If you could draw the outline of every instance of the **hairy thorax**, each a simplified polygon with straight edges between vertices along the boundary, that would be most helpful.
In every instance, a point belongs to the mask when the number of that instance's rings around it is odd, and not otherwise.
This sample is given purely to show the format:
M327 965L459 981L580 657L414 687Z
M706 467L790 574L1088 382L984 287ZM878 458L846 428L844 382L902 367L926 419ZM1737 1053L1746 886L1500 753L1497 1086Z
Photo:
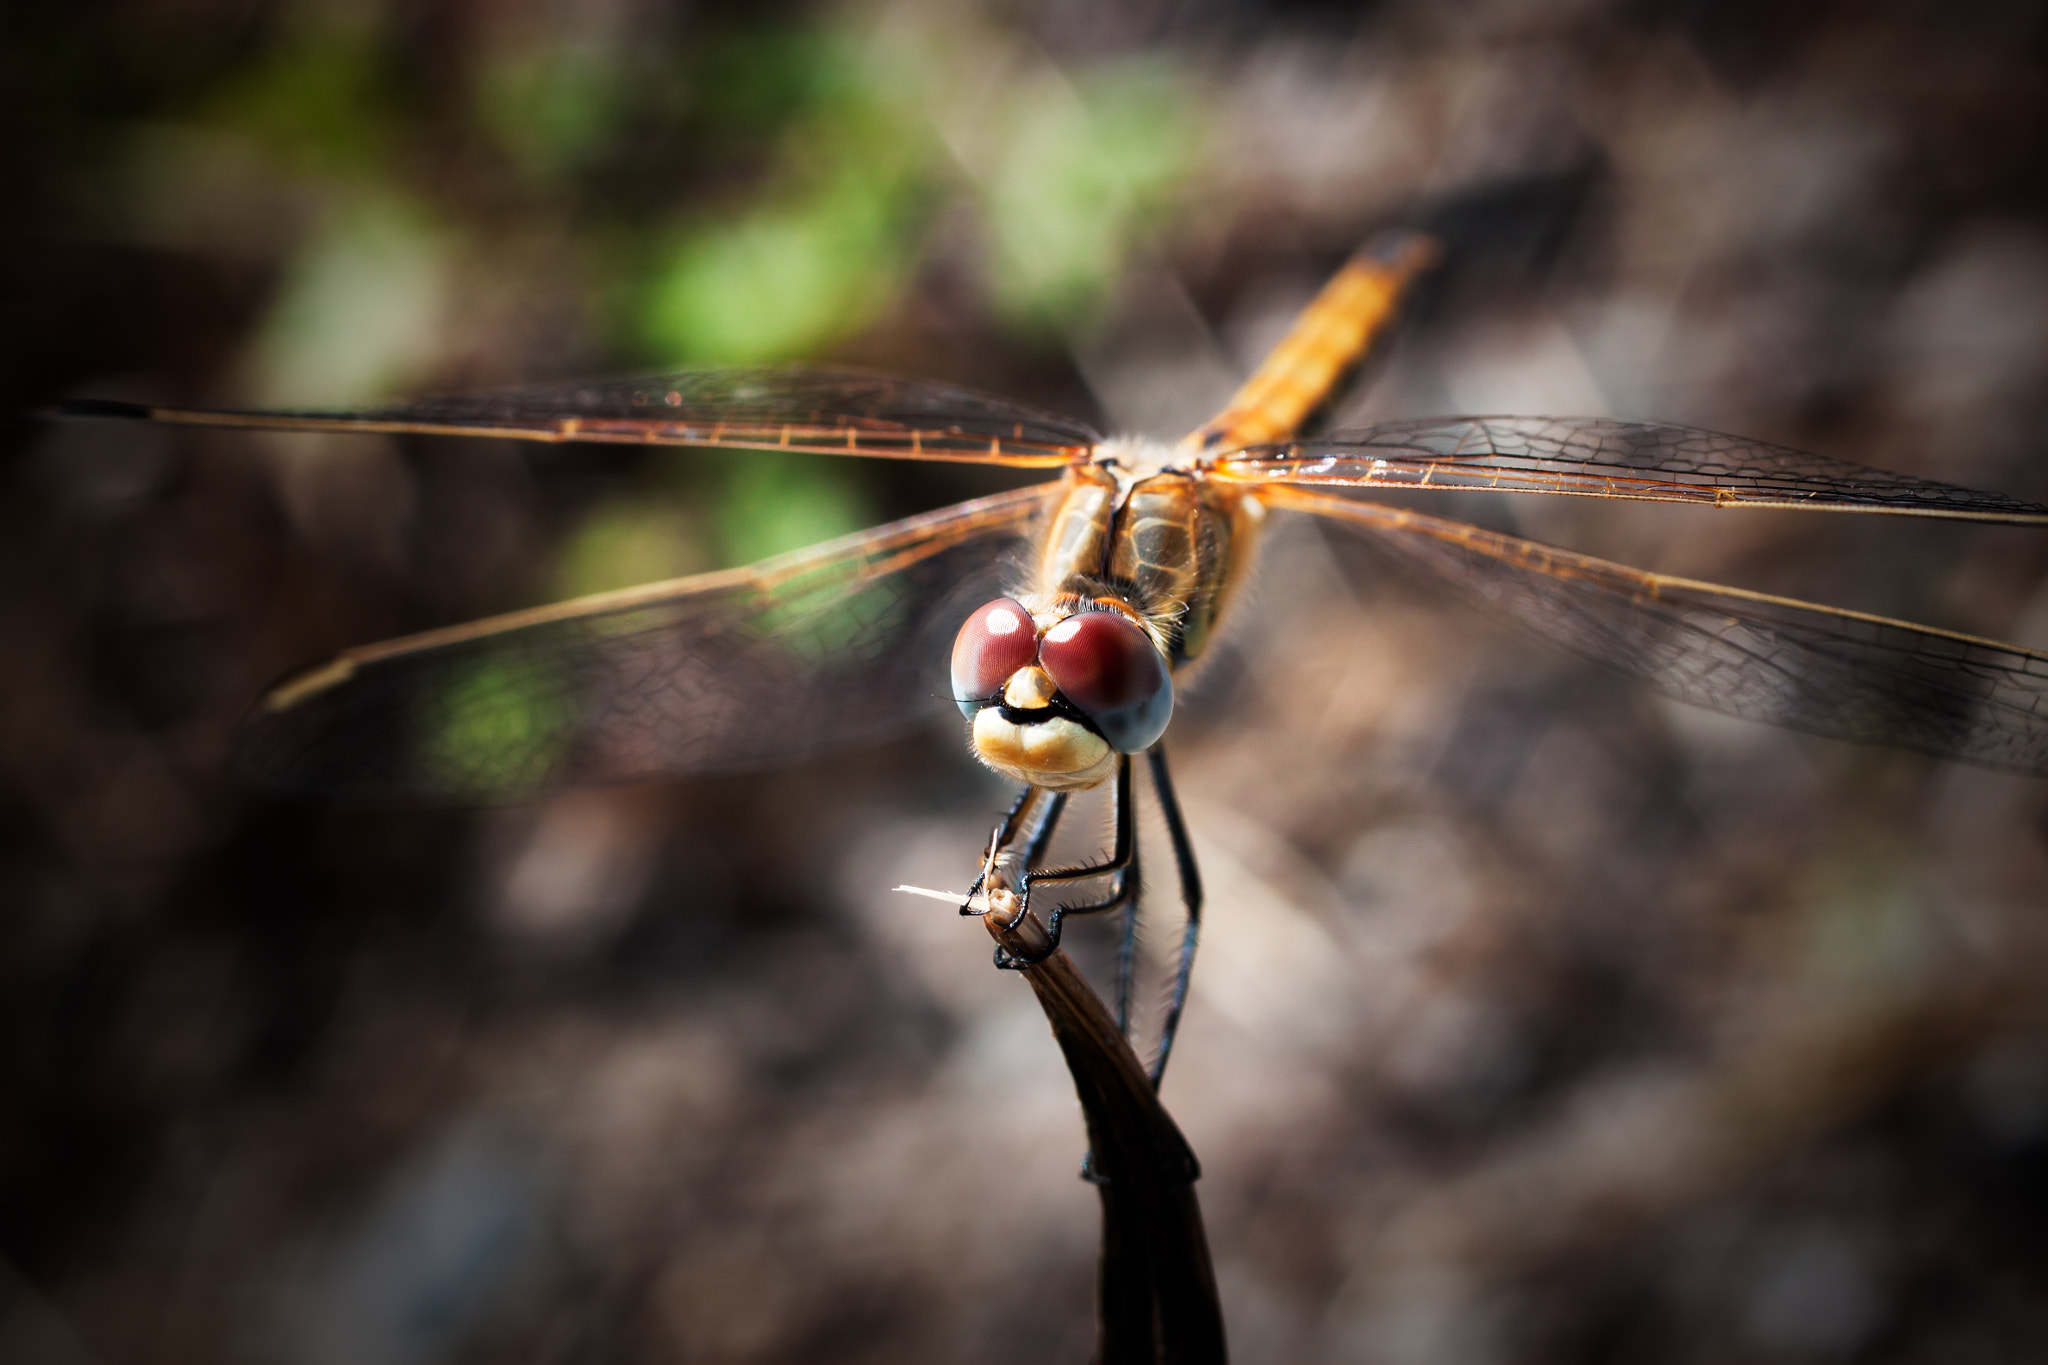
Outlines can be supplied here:
M1174 448L1155 442L1121 439L1102 444L1097 461L1069 469L1048 511L1028 592L1020 598L1036 613L1060 608L1062 598L1114 604L1135 614L1176 671L1202 656L1222 619L1253 551L1263 507L1228 481L1199 478L1177 462Z

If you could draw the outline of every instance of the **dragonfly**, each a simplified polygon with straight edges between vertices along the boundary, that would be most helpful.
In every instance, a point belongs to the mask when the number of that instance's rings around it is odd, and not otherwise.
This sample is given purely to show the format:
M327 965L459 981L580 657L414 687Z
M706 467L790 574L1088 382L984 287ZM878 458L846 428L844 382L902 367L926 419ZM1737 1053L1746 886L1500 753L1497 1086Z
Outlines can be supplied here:
M257 701L237 733L235 764L257 784L282 790L376 798L502 799L577 784L737 772L791 762L898 732L917 722L943 669L979 760L1021 787L993 835L962 913L1003 893L1020 919L1035 888L1063 900L1043 915L1049 954L1068 916L1123 913L1118 1018L1125 1028L1139 885L1133 774L1141 759L1167 828L1185 916L1173 985L1149 1071L1158 1084L1185 1004L1202 914L1201 879L1163 748L1177 684L1209 654L1274 513L1306 514L1370 543L1396 564L1679 700L1754 721L2037 775L2048 774L2048 654L1965 634L1632 568L1372 498L1380 490L1463 490L2048 525L2041 505L1688 427L1607 418L1433 417L1301 435L1383 340L1439 248L1425 234L1396 232L1373 239L1330 280L1219 414L1175 443L1101 435L1085 424L946 383L819 366L697 370L652 377L549 384L346 411L248 411L74 401L57 415L292 431L423 434L804 452L1052 471L1043 482L925 513L741 568L657 582L361 646L286 679ZM1046 853L1071 793L1107 786L1114 847L1098 861L1052 867ZM1030 965L998 948L999 966Z

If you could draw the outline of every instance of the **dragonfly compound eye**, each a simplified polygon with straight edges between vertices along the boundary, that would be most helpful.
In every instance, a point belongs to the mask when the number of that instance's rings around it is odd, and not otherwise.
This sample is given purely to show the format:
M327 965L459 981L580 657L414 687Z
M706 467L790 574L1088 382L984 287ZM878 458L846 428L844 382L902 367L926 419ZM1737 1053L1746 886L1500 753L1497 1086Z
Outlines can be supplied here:
M951 657L951 692L963 714L971 719L977 710L994 698L1011 675L1035 662L1038 646L1036 627L1029 612L1015 600L1001 598L982 606L971 615L957 634Z
M1164 731L1172 713L1173 691L1165 661L1147 634L1128 618L1114 611L1096 610L1075 613L1046 632L1039 650L1040 663L1067 699L1093 722L1114 749L1127 755L1147 749Z

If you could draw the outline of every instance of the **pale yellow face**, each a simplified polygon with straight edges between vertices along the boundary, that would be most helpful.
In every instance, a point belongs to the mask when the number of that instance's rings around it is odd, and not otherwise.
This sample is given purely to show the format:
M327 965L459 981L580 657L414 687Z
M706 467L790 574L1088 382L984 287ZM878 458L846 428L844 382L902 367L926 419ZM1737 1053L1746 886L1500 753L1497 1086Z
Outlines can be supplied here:
M1098 785L1114 772L1118 755L1102 737L1066 717L1054 717L1020 725L1005 719L1000 710L990 706L974 715L971 744L977 757L994 770L1017 781L1056 791L1082 790ZM1057 689L1046 671L1034 666L1018 670L1006 683L1003 694L1006 705L1026 712L1048 706Z

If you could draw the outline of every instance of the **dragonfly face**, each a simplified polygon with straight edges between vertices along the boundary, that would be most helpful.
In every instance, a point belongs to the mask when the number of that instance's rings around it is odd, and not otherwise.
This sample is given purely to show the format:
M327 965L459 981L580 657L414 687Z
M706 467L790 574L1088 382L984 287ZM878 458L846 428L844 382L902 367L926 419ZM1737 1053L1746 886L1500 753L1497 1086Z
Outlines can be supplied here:
M1037 612L1008 597L991 602L971 615L955 640L951 671L954 698L972 722L972 746L977 756L995 771L1034 786L1061 791L1088 789L1109 778L1119 756L1142 752L1160 738L1172 714L1173 687L1165 658L1135 611L1115 598L1086 599L1064 593L1043 601Z

